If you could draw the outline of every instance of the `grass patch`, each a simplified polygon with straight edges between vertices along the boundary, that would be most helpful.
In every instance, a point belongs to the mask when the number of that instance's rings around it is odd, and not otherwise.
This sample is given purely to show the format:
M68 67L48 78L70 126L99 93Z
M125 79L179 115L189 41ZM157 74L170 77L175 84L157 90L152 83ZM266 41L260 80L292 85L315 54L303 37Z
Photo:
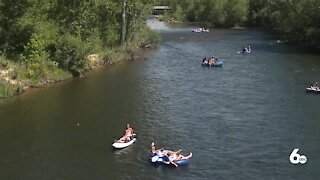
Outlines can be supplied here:
M0 98L6 98L12 96L17 92L20 87L19 85L14 85L7 82L3 80L0 80Z

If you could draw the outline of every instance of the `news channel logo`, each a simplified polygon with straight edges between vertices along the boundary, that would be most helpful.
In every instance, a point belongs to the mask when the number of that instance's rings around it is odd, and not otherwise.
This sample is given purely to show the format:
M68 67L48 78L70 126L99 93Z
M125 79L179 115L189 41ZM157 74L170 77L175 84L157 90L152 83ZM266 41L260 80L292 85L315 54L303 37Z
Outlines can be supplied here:
M290 155L289 159L292 164L305 164L307 161L307 157L305 155L301 155L298 153L299 149L294 149Z

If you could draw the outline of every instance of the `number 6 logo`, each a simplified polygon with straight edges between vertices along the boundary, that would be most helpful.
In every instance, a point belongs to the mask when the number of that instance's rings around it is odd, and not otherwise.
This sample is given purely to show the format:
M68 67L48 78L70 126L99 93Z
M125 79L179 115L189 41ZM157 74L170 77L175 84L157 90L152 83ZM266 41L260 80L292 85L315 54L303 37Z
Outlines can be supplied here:
M305 164L307 161L307 157L303 155L298 154L299 149L294 149L290 155L289 159L292 164L299 164L297 163Z

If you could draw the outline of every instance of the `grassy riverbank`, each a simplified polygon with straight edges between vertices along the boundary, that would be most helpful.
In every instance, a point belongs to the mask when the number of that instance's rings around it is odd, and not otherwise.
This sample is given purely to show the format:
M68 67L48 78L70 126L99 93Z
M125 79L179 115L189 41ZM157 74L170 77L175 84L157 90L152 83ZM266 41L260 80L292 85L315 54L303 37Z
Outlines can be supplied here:
M112 64L122 59L133 59L137 46L148 47L159 38L146 26L146 18L150 11L152 4L151 0L122 1L104 0L87 1L83 0L73 1L64 1L60 2L56 1L46 0L39 1L35 0L23 0L18 2L14 2L10 0L3 0L0 4L0 97L5 98L20 93L25 89L31 87L40 87L50 83L59 81L76 76L83 76L83 73L93 68L98 65L108 64Z
M146 27L145 29L123 47L120 46L107 49L102 49L94 53L88 54L82 57L84 63L83 68L78 69L76 72L61 67L58 62L46 60L35 62L22 62L20 61L16 62L5 58L5 56L0 56L0 98L7 98L21 93L28 88L37 88L45 86L48 84L57 82L74 77L83 76L85 72L93 69L99 66L107 65L112 65L122 61L140 59L139 49L147 47L153 47L160 39L159 35Z

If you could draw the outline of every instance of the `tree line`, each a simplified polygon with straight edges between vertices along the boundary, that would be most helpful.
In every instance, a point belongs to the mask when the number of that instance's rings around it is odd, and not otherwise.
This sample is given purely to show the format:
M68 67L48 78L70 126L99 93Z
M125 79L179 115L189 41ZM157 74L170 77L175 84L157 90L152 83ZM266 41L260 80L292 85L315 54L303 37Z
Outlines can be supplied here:
M0 53L8 59L31 64L40 63L47 61L55 62L60 68L75 72L85 67L85 56L91 53L96 52L105 48L113 48L119 46L121 42L122 14L122 4L126 3L126 33L125 41L132 41L144 27L144 20L145 16L151 7L151 0L81 0L0 0Z
M139 42L146 40L158 40L157 35L147 28L145 21L147 15L149 14L153 4L153 0L0 0L0 98L10 96L23 88L30 86L37 86L49 81L55 81L67 78L73 75L77 76L90 67L89 55L93 54L97 54L104 60L117 58L118 59L124 56L128 57L134 47L138 46Z
M306 0L302 1L298 0L187 0L160 0L156 3L168 5L173 9L168 15L178 20L193 22L201 22L211 26L222 27L227 27L247 25L264 28L276 33L285 39L290 41L307 45L316 46L320 45L320 0Z

